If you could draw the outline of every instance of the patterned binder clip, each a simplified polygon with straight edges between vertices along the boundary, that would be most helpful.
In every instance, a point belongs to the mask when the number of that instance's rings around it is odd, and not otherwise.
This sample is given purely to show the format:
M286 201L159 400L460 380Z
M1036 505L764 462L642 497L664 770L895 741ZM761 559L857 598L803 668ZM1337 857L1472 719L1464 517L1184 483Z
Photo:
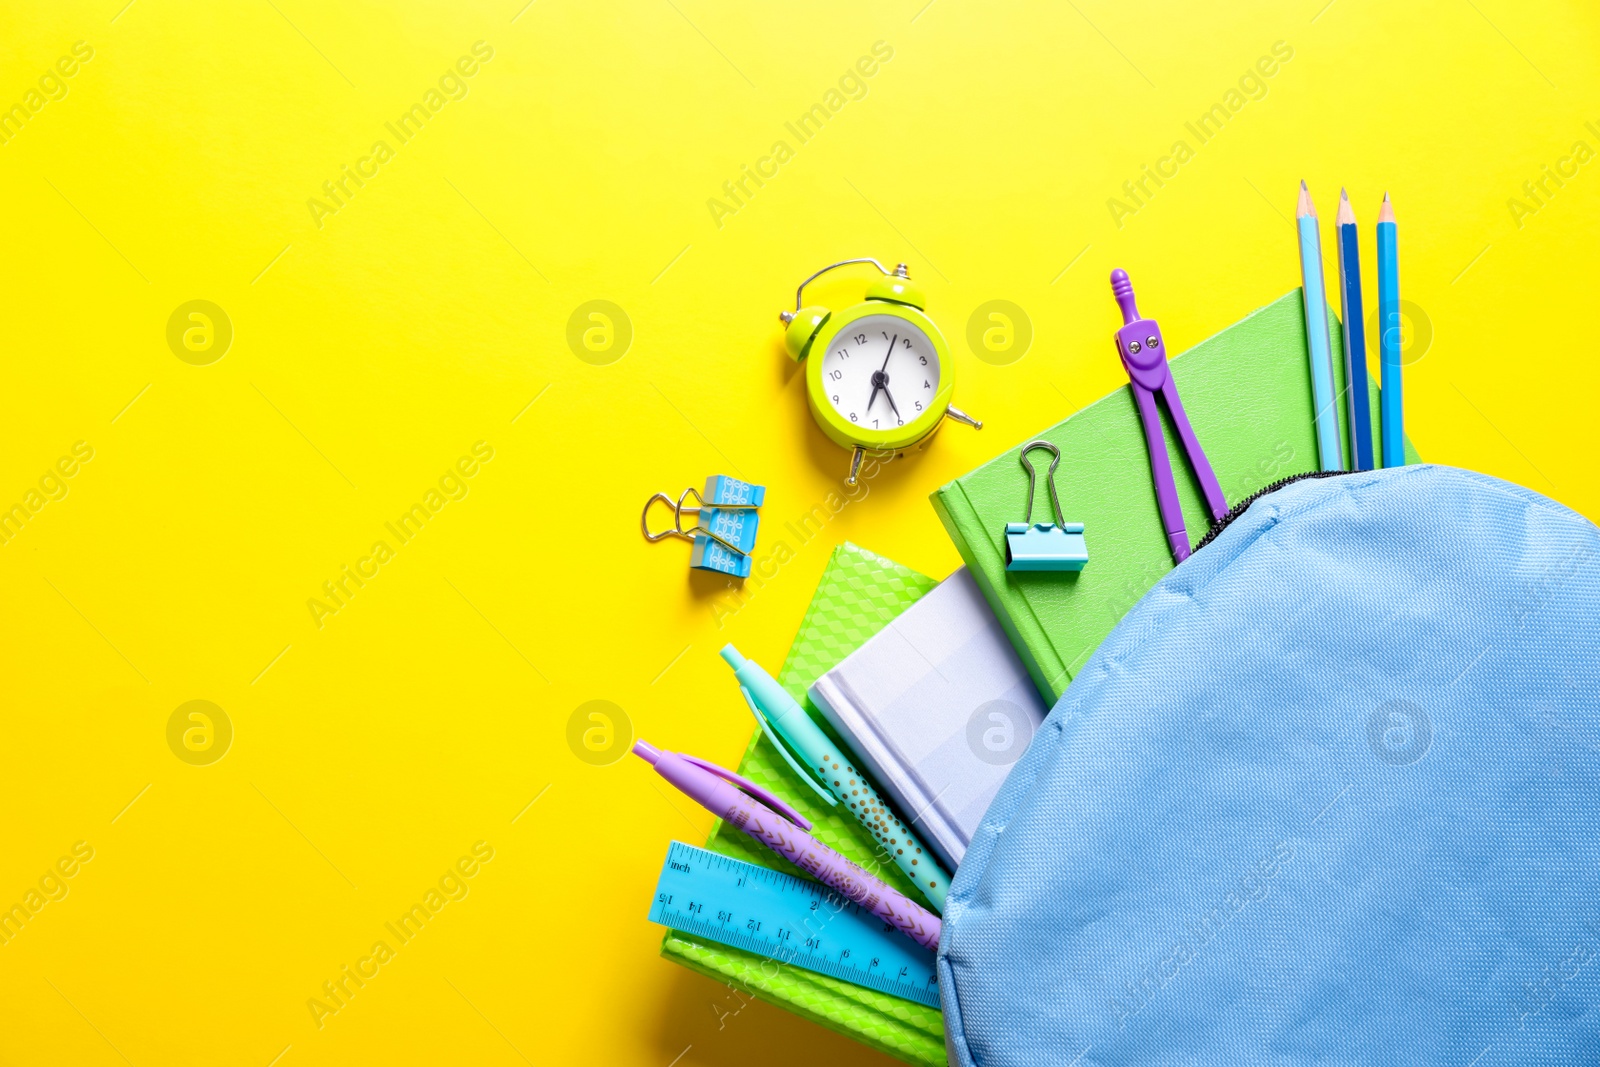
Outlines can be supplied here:
M1054 474L1060 460L1060 450L1048 441L1039 438L1023 446L1019 459L1029 477L1025 521L1006 523L1006 570L1011 571L1081 571L1087 562L1088 556L1083 523L1068 523L1064 520L1054 481ZM1055 519L1054 523L1033 523L1031 517L1036 473L1028 457L1029 451L1041 448L1048 451L1054 456L1045 476Z
M675 501L665 493L655 493L647 502L641 516L642 531L647 540L655 542L674 535L692 542L691 567L743 578L749 576L759 520L757 510L764 501L765 488L723 475L713 475L707 479L703 493L690 486ZM648 519L650 508L659 501L673 509L674 521L672 528L652 533ZM683 524L684 514L696 515L695 525L686 529Z

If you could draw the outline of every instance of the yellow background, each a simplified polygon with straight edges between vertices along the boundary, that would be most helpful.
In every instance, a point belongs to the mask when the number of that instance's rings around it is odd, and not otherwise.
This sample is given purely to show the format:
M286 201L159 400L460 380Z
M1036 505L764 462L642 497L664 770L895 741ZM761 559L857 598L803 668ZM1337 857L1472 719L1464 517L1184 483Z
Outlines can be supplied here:
M1291 216L1298 179L1307 178L1326 222L1345 184L1360 214L1371 295L1371 227L1384 188L1400 214L1403 292L1433 323L1433 345L1406 376L1408 429L1424 457L1512 479L1596 515L1594 306L1600 165L1590 161L1535 213L1516 220L1506 203L1600 125L1600 16L1580 2L1309 0L1294 3L994 5L955 0L781 5L672 0L321 4L298 0L95 0L0 13L0 104L18 103L78 40L94 55L0 150L6 240L0 266L0 505L18 503L78 440L95 454L0 552L3 616L0 905L20 900L76 841L95 854L0 952L0 1061L99 1064L597 1063L806 1064L876 1060L859 1046L660 960L645 908L668 840L703 838L711 817L669 800L635 761L591 767L568 749L567 720L583 701L613 700L649 740L732 763L752 728L715 650L728 640L776 670L833 544L847 538L940 577L959 563L925 499L930 490L1122 383L1106 272L1120 265L1180 351L1299 284ZM816 266L855 254L908 263L957 356L956 403L987 422L981 433L952 425L803 544L782 529L837 488L847 459L812 423L775 314ZM637 529L640 504L721 471L768 485L760 552L788 539L796 555L734 613L720 581L689 576L685 543L645 544ZM496 850L468 887L319 1030L307 1004L480 839ZM479 440L495 450L468 486L320 629L306 605ZM1021 305L1035 329L1031 351L1008 366L978 361L965 340L968 316L991 298ZM625 308L635 337L620 361L593 366L567 347L567 317L592 298ZM236 735L219 763L189 766L167 746L168 717L196 698L222 707ZM235 334L223 359L196 367L167 347L168 316L194 298L223 307ZM1207 145L1184 131L1279 40L1294 54ZM479 40L494 54L406 145L385 131ZM880 40L894 53L807 144L784 130ZM1197 154L1119 229L1105 203L1182 137ZM306 202L382 138L396 154L320 228ZM782 138L795 157L719 227L706 203ZM839 277L816 294L837 307L860 293L865 275Z

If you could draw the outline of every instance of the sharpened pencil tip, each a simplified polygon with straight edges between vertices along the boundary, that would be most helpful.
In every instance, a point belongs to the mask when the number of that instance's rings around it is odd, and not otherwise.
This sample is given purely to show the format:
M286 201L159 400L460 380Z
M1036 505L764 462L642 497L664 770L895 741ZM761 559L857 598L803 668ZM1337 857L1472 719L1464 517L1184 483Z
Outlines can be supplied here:
M1390 202L1390 196L1388 191L1386 190L1383 198L1385 203Z
M1341 187L1341 201L1348 201L1348 196L1347 191L1345 187Z
M1306 183L1302 179L1297 199L1296 212L1296 218L1312 217L1317 218L1316 211Z

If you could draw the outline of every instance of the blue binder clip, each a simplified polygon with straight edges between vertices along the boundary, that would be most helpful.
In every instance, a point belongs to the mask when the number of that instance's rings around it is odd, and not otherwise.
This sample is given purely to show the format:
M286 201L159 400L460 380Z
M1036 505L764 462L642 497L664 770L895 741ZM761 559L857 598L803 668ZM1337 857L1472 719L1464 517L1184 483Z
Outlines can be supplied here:
M694 535L690 564L691 568L721 573L742 579L750 575L752 564L751 557L747 554L730 551L721 543L705 535Z
M1048 441L1039 438L1024 445L1018 458L1029 476L1025 521L1006 523L1006 570L1019 572L1034 571L1058 572L1065 571L1080 572L1089 560L1083 522L1068 523L1064 520L1054 481L1054 474L1060 460L1060 450ZM1047 450L1054 456L1046 476L1047 485L1055 519L1054 523L1033 523L1031 517L1036 473L1027 454L1036 447Z
M655 542L671 536L681 537L692 542L690 567L744 578L749 576L759 520L756 510L764 501L764 487L722 475L713 475L706 481L704 494L689 486L675 501L665 493L656 493L647 502L641 516L642 532L648 541ZM673 509L674 527L653 533L647 520L650 509L658 500ZM685 513L696 515L696 525L685 529L682 522Z
M704 504L713 506L720 505L739 508L758 508L763 504L765 488L724 475L714 475L707 478L703 500Z
M764 501L765 488L723 475L713 475L707 479L703 495L688 488L679 500L675 513L698 512L698 524L707 534L695 536L697 546L715 536L735 552L748 556L754 547L759 519L757 510ZM718 566L707 566L703 568L746 577L749 572L749 562L746 558L741 573ZM685 506L683 500L691 494L698 499L698 506ZM691 566L700 567L701 551L697 551L692 558Z

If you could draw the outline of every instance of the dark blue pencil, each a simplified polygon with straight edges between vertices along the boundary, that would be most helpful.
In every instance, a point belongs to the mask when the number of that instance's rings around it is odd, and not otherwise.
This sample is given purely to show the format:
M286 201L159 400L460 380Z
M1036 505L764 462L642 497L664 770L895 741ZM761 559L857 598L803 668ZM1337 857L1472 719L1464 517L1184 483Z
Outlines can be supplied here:
M1346 192L1342 189L1336 224L1338 237L1343 329L1343 343L1346 378L1347 411L1350 427L1353 470L1364 471L1374 469L1364 320L1360 276L1358 227Z

